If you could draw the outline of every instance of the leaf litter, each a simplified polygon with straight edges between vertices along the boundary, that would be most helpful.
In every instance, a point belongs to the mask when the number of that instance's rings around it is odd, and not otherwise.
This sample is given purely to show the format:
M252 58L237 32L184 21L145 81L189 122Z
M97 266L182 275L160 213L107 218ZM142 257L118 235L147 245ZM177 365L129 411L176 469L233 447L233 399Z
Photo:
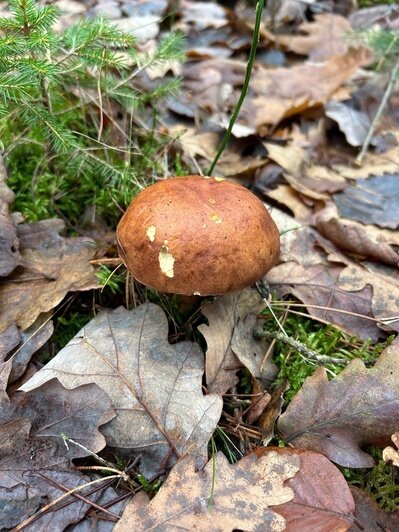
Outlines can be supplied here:
M279 434L297 449L265 448L265 457L248 454L233 466L219 453L208 462L208 446L219 420L235 419L239 447L245 451L273 438L275 421L281 413L284 385L271 389L276 367L265 356L271 347L254 339L251 333L263 302L240 306L247 293L216 299L202 310L209 323L200 327L207 345L206 357L195 342L168 343L167 319L160 308L149 303L130 311L122 309L103 311L41 370L29 361L52 334L51 313L69 291L95 288L99 285L89 262L96 250L87 239L60 237L65 225L59 219L24 225L9 210L13 198L2 174L0 181L0 215L1 277L0 291L1 417L0 504L6 504L5 526L13 527L64 492L59 486L74 488L89 481L70 460L103 450L104 446L128 460L140 457L140 470L149 476L171 469L158 494L152 499L142 492L132 497L116 529L158 525L225 529L262 527L268 530L324 529L359 530L377 522L393 530L398 526L399 515L382 512L363 491L352 489L330 460L353 467L371 467L372 459L363 448L366 443L386 447L386 459L396 461L396 450L389 446L391 436L397 434L397 343L386 349L371 369L356 359L331 381L322 367L307 379L277 423ZM295 295L313 317L373 343L398 329L397 304L399 300L397 211L394 204L398 155L396 121L386 111L361 168L354 165L354 146L360 146L382 93L361 79L372 57L368 48L347 40L348 19L334 14L317 14L307 23L303 6L282 1L276 17L279 35L270 33L271 19L264 19L260 52L245 105L233 131L234 137L216 169L218 175L237 177L269 198L282 234L281 263L265 278L280 297ZM164 110L164 133L171 134L186 166L197 172L211 163L241 88L245 71L243 53L249 45L253 18L237 9L233 20L230 11L212 4L184 2L177 24L188 34L188 56L192 61L183 67L182 94L168 102ZM253 419L255 439L250 442L241 439L239 412L235 417L222 410L222 394L237 395L237 370L251 375L252 406L263 393L262 408ZM88 502L76 501L39 517L39 528L63 528L77 522L76 530L86 529ZM105 507L118 498L119 492L109 486L91 496ZM92 519L99 530L110 530L125 507L122 503L110 521ZM268 64L267 52L274 41L281 47L278 67ZM138 83L156 83L162 73L143 72ZM286 50L306 57L288 65ZM64 445L62 433L84 446ZM351 10L342 1L339 9L346 14ZM247 511L255 501L260 512ZM160 28L153 19L154 38ZM148 36L139 34L141 48ZM268 168L275 177L267 182ZM21 392L14 387L22 382Z

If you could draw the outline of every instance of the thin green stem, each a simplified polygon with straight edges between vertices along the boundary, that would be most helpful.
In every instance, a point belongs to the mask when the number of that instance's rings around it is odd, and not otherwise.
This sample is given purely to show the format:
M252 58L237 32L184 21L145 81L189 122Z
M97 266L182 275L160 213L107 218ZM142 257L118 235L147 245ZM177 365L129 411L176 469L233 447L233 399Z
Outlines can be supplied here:
M246 96L248 89L259 39L260 27L265 0L258 0L256 7L256 13L255 24L253 32L253 36L249 58L247 64L245 77L240 96L233 113L221 144L217 153L214 158L212 163L205 175L211 175L219 159L226 147L231 137L233 127L237 119Z

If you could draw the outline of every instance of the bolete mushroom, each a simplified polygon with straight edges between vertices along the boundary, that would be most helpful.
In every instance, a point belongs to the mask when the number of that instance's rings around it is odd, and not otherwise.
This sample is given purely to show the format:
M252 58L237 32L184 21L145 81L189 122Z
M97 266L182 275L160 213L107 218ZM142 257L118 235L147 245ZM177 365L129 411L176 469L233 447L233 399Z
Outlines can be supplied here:
M140 192L130 205L120 221L117 230L117 238L120 255L128 269L138 281L161 292L188 295L217 295L242 289L260 279L277 261L279 254L279 231L262 202L245 187L219 177L185 176L159 181Z

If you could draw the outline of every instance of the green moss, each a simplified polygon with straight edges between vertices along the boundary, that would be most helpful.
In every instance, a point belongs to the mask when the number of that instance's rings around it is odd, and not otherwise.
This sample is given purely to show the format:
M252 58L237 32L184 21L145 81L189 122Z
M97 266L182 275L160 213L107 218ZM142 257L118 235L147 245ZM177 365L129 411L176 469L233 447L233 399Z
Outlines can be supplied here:
M378 504L381 508L387 511L399 510L399 484L395 476L394 468L382 460L382 450L376 447L371 447L366 450L371 454L377 463L373 468L367 469L352 469L340 467L341 471L349 484L364 489Z

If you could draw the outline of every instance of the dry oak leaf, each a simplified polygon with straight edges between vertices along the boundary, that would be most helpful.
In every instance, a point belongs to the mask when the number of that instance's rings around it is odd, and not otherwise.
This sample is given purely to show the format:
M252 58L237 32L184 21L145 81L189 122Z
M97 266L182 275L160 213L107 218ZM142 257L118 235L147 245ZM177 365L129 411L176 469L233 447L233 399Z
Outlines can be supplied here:
M104 437L99 430L99 427L109 422L116 416L111 407L111 401L104 391L94 384L87 384L71 390L64 389L57 379L52 380L26 394L18 392L12 397L13 419L25 418L30 420L31 424L30 435L35 438L45 438L59 443L59 455L75 458L83 457L89 454L83 449L73 444L65 445L62 439L62 435L71 438L93 452L99 452L107 445Z
M34 223L18 225L17 229L22 259L22 267L14 271L0 286L0 332L15 322L23 331L35 322L39 315L52 309L64 298L68 291L86 290L99 287L94 269L89 262L95 252L95 248L84 238L65 238L58 235L65 227L63 220L52 219Z
M222 399L214 394L205 396L202 392L202 377L204 369L203 355L198 345L191 342L181 342L171 346L168 341L168 323L165 314L157 305L147 303L131 311L121 308L100 314L90 322L43 368L21 387L23 391L33 390L53 378L57 378L65 388L70 389L89 383L96 383L109 397L118 416L102 429L108 445L121 449L129 455L140 453L142 457L141 466L142 472L148 476L156 474L160 468L172 463L183 454L194 455L198 466L204 465L207 455L207 445L220 417L222 406Z
M247 100L243 107L243 115L247 124L254 125L259 134L267 133L268 126L279 123L283 119L302 112L312 107L322 104L351 77L359 67L364 66L371 61L371 54L366 48L352 48L345 54L339 54L334 56L322 63L317 64L307 63L289 68L268 69L262 66L258 66L253 75L251 82L252 97Z
M356 511L355 515L356 521L350 529L350 532L378 531L385 532L396 532L399 528L399 511L389 512L389 513L380 508L376 501L370 497L368 493L361 489L351 485L351 490L356 506Z
M274 451L263 457L258 458L253 454L245 457L235 464L230 465L223 453L218 453L206 466L203 470L196 472L193 460L187 457L178 462L157 494L152 500L143 492L135 496L128 505L122 517L115 527L114 532L122 532L126 530L151 530L169 532L180 530L199 530L229 532L237 529L268 532L281 531L285 530L285 520L273 511L270 507L287 502L293 498L293 490L284 483L296 474L299 468L299 458L295 456L286 456Z
M301 55L306 55L313 61L323 61L334 55L339 54L346 53L348 49L348 43L347 34L351 31L351 27L347 19L339 15L328 13L323 14L316 14L313 21L300 24L297 29L300 35L285 35L280 33L277 35L268 32L269 39L277 42L279 46Z
M388 444L390 436L399 426L399 343L395 342L383 351L373 368L367 369L362 361L358 359L351 361L341 373L329 382L325 368L318 368L312 376L307 378L301 388L279 420L278 431L285 440L295 446L323 453L331 460L343 466L357 468L374 466L374 459L361 448L366 445L384 446Z
M266 276L267 281L280 297L291 294L300 299L307 308L310 315L325 323L332 323L349 334L358 336L365 340L377 341L381 335L381 331L374 319L372 308L373 289L370 285L363 283L359 289L352 286L342 287L339 284L340 273L344 270L343 266L332 263L328 265L316 263L310 264L298 264L298 262L291 261L274 267Z
M339 248L362 258L367 258L385 263L394 266L399 266L399 256L395 249L399 244L399 232L386 229L381 229L371 225L366 225L349 219L341 218L338 214L336 206L332 202L328 202L324 208L316 213L313 222L318 231L332 242Z
M234 353L232 347L232 341L235 328L239 320L245 318L249 312L260 312L263 308L261 297L258 292L251 288L247 288L239 292L224 295L204 307L201 311L208 320L208 325L201 325L197 328L203 335L207 343L206 360L206 380L208 391L222 395L238 381L236 373L243 365Z
M399 144L382 153L377 153L370 151L367 153L363 160L362 166L347 166L337 163L331 163L331 167L339 175L347 179L360 179L365 178L368 176L381 176L384 174L393 174L397 173L399 164ZM398 134L395 135L398 141Z
M286 518L286 532L309 531L315 532L336 531L344 531L349 529L354 522L355 504L350 489L341 472L324 456L318 453L301 449L293 449L285 448L278 451L284 456L298 456L300 460L300 468L297 474L286 482L286 486L291 487L294 493L294 498L290 501L273 509ZM267 455L271 448L265 448L258 451Z

